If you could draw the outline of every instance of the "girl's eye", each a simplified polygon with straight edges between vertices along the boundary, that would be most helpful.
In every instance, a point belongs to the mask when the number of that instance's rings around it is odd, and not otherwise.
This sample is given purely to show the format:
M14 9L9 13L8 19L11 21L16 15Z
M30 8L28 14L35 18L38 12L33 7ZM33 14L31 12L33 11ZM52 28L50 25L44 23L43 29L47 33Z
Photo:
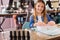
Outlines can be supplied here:
M40 6L43 8L45 6Z
M39 7L44 8L43 4L42 6Z

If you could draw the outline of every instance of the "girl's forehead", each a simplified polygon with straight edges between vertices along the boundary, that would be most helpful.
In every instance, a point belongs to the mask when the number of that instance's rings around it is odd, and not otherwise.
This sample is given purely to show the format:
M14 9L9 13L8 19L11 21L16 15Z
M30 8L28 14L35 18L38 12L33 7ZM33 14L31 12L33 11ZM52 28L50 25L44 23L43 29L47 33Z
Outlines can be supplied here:
M39 2L35 5L44 5L44 3L40 2Z

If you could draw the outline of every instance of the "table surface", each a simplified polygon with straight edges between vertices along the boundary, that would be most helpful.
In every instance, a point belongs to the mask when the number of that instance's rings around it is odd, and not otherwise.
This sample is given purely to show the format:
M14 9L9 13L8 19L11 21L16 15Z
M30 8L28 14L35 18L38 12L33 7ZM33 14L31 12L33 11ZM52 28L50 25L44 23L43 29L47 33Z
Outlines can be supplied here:
M51 36L40 33L39 32L39 36L36 31L33 31L29 30L30 32L30 37L31 39L29 40L47 40L52 39L58 37L59 37L60 40L60 35ZM4 32L8 35L4 35L8 37L9 33L7 31L7 34L5 30ZM21 30L20 29L20 31L21 31Z
M55 36L47 35L42 33L38 33L34 31L32 31L31 34L33 39L36 40L47 40L51 39L54 40L52 39L56 40L56 38L60 40L60 35L53 35ZM57 26L60 28L60 25ZM39 35L38 36L38 34L39 34Z
M45 40L52 39L58 37L60 37L60 35L52 36L47 35L40 33L39 32L39 36L36 32L32 32L31 35L32 35L32 39L37 40Z

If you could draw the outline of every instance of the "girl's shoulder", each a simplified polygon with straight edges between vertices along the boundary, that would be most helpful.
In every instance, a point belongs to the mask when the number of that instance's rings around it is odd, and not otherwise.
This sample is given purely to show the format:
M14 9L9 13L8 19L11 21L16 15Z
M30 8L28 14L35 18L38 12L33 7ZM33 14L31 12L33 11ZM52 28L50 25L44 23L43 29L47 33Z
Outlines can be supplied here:
M30 18L33 18L35 16L31 15Z
M46 17L49 17L49 14L47 12Z

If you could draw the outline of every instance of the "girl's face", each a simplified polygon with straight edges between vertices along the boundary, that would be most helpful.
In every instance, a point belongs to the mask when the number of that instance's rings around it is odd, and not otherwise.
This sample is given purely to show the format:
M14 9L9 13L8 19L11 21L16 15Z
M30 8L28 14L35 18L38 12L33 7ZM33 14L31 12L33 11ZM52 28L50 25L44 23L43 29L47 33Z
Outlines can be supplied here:
M35 9L36 7L36 12L38 13L42 13L42 12L44 9L44 4L41 2L40 2L36 4Z

